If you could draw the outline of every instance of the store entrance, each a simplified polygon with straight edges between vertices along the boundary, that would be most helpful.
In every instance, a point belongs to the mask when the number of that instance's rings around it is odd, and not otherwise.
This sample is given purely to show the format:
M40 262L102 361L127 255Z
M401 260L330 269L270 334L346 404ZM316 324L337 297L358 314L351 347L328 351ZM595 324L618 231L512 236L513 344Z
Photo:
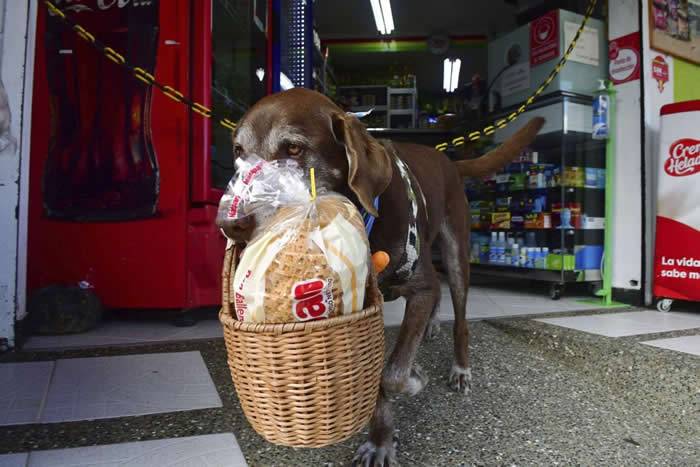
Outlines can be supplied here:
M475 7L476 2L434 1L428 15L424 1L368 1L360 7L349 2L326 0L314 5L314 24L318 50L314 55L314 88L330 96L343 108L360 116L373 136L434 146L448 143L441 147L452 160L475 158L506 139L533 116L544 116L548 122L534 143L499 172L485 178L465 180L464 190L470 205L472 282L468 314L475 318L499 314L512 315L593 308L603 280L606 197L605 140L593 139L593 100L599 81L607 76L607 39L600 6L586 19L588 0L544 2L534 8L517 1L495 1ZM586 28L567 63L555 77L549 79L585 18ZM498 121L510 122L513 112L519 117L499 131L482 131ZM442 268L438 247L432 252L437 269ZM543 85L547 85L535 99L528 99ZM466 137L465 144L453 144L458 137ZM470 142L468 135L479 134Z

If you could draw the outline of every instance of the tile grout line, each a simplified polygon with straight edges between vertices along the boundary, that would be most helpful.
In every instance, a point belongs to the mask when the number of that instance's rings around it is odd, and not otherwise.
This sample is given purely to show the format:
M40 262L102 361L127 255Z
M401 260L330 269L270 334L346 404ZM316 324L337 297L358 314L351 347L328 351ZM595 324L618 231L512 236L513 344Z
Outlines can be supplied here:
M35 422L40 424L41 422L48 399L49 392L53 381L57 366L57 360L53 360L52 363L51 371L49 379L41 401Z

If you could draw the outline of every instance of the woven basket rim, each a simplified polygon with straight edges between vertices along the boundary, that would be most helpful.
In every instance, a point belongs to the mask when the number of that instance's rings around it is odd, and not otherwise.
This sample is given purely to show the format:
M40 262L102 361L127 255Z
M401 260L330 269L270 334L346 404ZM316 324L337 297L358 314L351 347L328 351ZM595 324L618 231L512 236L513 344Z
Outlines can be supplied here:
M326 329L344 325L367 318L382 311L381 300L380 303L371 304L362 311L346 315L338 316L327 319L304 322L278 323L263 323L245 322L237 320L222 308L219 314L220 323L225 326L241 332L264 333L270 333L281 334L302 331L310 331Z

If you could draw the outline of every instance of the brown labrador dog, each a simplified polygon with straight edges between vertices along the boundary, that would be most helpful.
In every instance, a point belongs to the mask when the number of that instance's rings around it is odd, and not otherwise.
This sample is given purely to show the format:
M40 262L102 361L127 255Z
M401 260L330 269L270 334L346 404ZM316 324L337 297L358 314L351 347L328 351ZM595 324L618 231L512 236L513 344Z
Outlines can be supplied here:
M293 89L261 99L242 117L234 136L235 158L253 154L267 160L290 158L297 160L304 169L315 167L317 187L343 194L376 218L369 240L372 251L384 250L391 258L388 267L377 277L386 301L405 296L406 308L398 339L384 371L377 405L371 421L369 440L359 448L353 463L368 465L392 464L395 460L394 433L391 411L387 395L399 393L415 395L427 385L427 376L415 363L416 351L424 337L430 337L440 328L435 314L439 306L440 284L431 260L431 246L439 241L454 308L454 359L449 384L458 392L466 394L470 391L471 372L468 359L468 329L466 319L466 305L469 280L469 216L464 191L464 177L475 177L494 173L513 159L534 139L544 122L540 117L531 121L500 147L477 159L453 162L435 149L419 145L380 141L370 136L361 122L354 116L344 112L322 94L304 89ZM246 218L233 225L221 226L238 241L248 241L255 225L255 219Z

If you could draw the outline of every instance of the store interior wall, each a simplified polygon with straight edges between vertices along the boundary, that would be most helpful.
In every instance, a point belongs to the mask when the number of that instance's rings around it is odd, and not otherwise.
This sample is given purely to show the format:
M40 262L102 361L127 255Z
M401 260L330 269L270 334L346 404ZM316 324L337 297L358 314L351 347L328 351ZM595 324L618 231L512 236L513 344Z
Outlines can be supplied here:
M14 333L15 319L23 319L25 311L27 216L28 159L30 135L29 126L31 103L31 87L33 66L34 32L37 2L23 2L11 0L0 0L0 81L7 99L0 98L0 203L0 265L0 338L6 339L11 348L14 344Z

